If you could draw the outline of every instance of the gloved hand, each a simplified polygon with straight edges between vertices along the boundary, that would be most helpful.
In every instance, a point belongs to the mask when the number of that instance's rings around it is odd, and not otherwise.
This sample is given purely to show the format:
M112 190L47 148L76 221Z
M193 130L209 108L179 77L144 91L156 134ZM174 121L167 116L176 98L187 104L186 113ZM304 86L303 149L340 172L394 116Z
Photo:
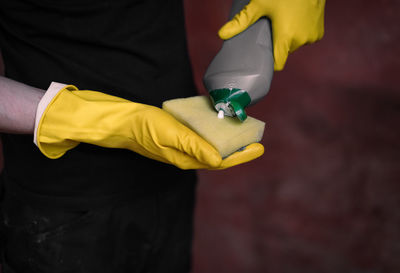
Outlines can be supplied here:
M275 62L274 67L275 70L282 70L286 62L289 53L291 53L301 46L305 44L314 42L322 38L324 33L324 14L325 0L251 0L248 5L244 7L240 13L236 15L233 19L225 24L219 31L220 38L224 39L228 39L241 32L254 23L262 16L267 16L271 21L274 55Z
M73 85L66 86L54 82L39 104L36 120L34 141L44 155L53 159L61 157L69 150L74 148L81 142L88 143L104 147L129 149L146 157L174 165L182 169L223 169L249 161L263 154L263 146L257 143L248 146L244 151L238 152L223 160L219 154L209 143L178 121L168 113L160 108L133 102L117 97L94 91L80 91Z

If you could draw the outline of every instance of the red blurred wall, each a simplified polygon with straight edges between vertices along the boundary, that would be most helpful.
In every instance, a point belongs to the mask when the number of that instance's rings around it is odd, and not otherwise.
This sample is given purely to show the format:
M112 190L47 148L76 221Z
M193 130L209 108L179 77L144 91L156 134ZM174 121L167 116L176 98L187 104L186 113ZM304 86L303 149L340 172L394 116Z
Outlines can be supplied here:
M264 100L249 109L250 115L265 121L267 125L263 142L266 150L263 157L249 164L218 172L202 171L198 194L194 251L194 273L243 273L285 273L400 272L400 91L400 36L400 1L327 0L326 9L326 31L323 41L302 48L290 56L284 71L275 74L270 92ZM186 0L189 41L197 84L204 93L200 78L221 44L215 33L224 22L228 12L230 1Z
M224 171L201 171L196 214L193 273L259 273L275 273L400 272L400 143L400 86L399 75L400 69L400 23L397 18L400 11L400 1L390 0L362 1L328 0L326 8L326 33L324 39L316 44L306 46L291 55L284 71L275 74L271 89L266 99L248 110L249 114L266 122L267 126L263 142L266 149L264 156L256 161ZM201 93L205 92L201 84L202 75L221 44L215 33L224 22L230 6L230 1L196 0L185 0L190 51L197 84Z

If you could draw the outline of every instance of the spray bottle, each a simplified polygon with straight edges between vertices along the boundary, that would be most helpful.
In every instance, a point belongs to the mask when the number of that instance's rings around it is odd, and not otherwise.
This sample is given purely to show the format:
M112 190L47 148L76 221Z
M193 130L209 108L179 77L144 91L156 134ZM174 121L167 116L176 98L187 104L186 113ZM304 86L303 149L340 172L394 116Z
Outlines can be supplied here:
M203 82L218 113L218 117L221 118L225 115L233 117L236 116L240 121L244 121L247 117L244 108L257 102L265 96L269 90L272 79L274 68L273 48L271 34L270 22L267 18L263 17L244 31L228 40L224 41L222 47L209 65L203 78ZM250 0L233 0L233 3L230 14L231 20Z

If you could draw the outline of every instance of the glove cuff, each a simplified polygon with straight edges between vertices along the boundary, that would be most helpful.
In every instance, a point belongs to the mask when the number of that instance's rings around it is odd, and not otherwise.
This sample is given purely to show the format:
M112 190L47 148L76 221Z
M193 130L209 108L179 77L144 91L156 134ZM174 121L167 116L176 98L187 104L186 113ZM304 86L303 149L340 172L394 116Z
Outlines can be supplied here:
M37 108L36 113L35 121L34 136L34 141L35 145L39 147L37 138L38 136L38 130L40 126L41 121L47 108L58 94L63 90L66 89L71 90L69 91L77 90L76 86L68 85L56 82L52 82L44 95L40 101Z

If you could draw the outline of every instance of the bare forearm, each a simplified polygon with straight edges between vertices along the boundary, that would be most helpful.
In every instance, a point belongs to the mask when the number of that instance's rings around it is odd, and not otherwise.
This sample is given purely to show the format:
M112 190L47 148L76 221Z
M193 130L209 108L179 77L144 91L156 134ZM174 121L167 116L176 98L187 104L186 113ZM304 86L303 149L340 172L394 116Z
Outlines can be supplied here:
M26 134L33 134L34 128L37 105L44 94L45 90L38 89L18 82L4 77L0 76L0 132Z

